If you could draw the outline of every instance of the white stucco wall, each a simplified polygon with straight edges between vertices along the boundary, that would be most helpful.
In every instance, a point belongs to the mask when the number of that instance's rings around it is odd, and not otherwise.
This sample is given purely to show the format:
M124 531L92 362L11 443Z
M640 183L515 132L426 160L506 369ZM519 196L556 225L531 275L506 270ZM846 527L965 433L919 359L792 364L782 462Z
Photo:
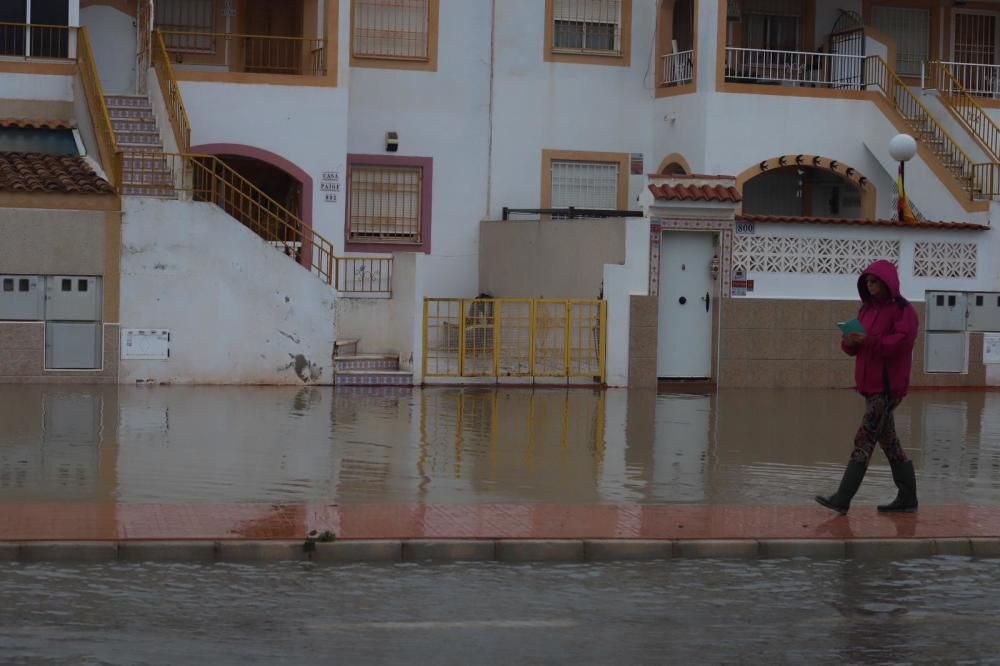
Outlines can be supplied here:
M608 386L623 387L628 385L630 307L630 296L635 295L647 295L649 280L649 248L650 222L648 218L634 218L626 220L626 262L622 265L604 265L604 291L607 302L607 327L606 382Z
M423 310L422 275L418 265L425 255L412 253L402 253L394 255L393 270L393 292L391 298L363 298L342 296L337 299L336 306L337 334L339 339L358 339L358 353L364 354L383 353L399 353L400 369L411 371L419 370L419 364Z
M170 383L238 383L283 384L330 383L334 336L334 291L325 283L264 242L251 231L210 204L151 199L125 198L122 234L121 285L121 320L123 329L170 329L170 357L168 361L126 360L121 361L121 382L149 380Z
M73 76L27 74L11 73L3 73L0 77L0 99L19 100L73 101Z
M442 0L440 10L438 66L435 72L358 67L350 69L350 98L348 152L356 154L385 154L385 133L393 130L399 134L398 156L433 157L433 176L431 232L432 261L427 263L425 280L431 293L440 296L475 296L477 292L479 221L485 216L490 142L490 71L491 9L489 1Z
M80 10L80 24L87 27L104 94L135 94L136 59L136 27L134 18L109 5L93 5Z
M923 301L927 290L1000 291L1000 259L997 255L992 231L906 230L890 227L866 227L833 225L756 224L756 235L795 238L825 238L843 240L858 240L871 239L900 241L900 257L899 270L902 294L912 301ZM857 274L801 274L750 272L747 277L755 282L755 290L742 298L772 298L850 300L857 300ZM977 243L977 277L973 279L959 278L918 278L913 276L913 261L914 245L919 242Z

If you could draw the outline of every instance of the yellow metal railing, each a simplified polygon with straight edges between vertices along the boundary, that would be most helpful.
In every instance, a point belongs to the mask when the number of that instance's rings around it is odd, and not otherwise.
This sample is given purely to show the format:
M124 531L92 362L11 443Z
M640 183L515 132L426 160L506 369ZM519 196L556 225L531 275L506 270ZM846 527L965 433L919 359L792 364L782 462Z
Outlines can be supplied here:
M11 57L20 57L26 59L73 59L72 38L78 28L74 26L0 22L0 56Z
M947 64L933 61L930 65L931 83L939 92L941 100L959 117L968 130L980 142L993 162L979 163L973 166L974 181L981 196L992 198L1000 195L1000 132L1000 128L958 79Z
M604 383L606 364L606 301L579 299L428 299L424 301L423 332L423 376L428 377L520 377L585 378Z
M180 153L186 153L190 147L191 127L183 101L179 85L173 71L169 56L166 49L162 33L156 29L153 36L152 51L152 61L154 66L178 147Z
M236 34L164 30L160 33L164 36L165 48L177 62L189 61L193 64L225 64L233 71L255 73L323 76L326 72L326 40L317 38ZM220 62L204 63L206 57L217 58Z
M877 86L912 129L918 140L922 142L940 159L943 164L961 183L964 189L968 190L970 198L974 198L982 191L977 181L977 171L974 163L954 139L937 121L918 98L881 56L873 55L866 58L866 84Z
M103 91L86 27L79 27L77 43L78 65L88 107L96 133L101 162L112 185L117 188L122 183L121 163L118 157L117 143Z

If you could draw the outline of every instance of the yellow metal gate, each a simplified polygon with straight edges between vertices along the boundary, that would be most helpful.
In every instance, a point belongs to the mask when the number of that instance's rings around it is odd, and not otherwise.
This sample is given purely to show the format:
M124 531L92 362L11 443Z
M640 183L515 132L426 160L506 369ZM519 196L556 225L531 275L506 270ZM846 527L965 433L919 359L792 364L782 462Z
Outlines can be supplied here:
M425 298L424 303L423 330L423 377L520 377L586 378L603 383L605 378L606 335L606 301L577 299L459 299Z

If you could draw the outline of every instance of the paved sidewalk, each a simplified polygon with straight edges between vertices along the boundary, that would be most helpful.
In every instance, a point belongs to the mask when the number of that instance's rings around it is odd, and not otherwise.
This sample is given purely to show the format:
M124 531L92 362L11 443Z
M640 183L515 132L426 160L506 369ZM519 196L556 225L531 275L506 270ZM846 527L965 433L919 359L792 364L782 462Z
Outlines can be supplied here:
M501 539L605 539L640 540L818 539L822 540L889 539L1000 538L1000 510L991 506L922 506L917 514L879 515L873 506L857 505L844 517L817 506L627 505L582 506L541 504L430 505L412 504L376 504L347 506L244 504L21 504L6 504L0 512L0 542L49 541L206 540L282 540L305 539L311 530L334 532L338 540Z

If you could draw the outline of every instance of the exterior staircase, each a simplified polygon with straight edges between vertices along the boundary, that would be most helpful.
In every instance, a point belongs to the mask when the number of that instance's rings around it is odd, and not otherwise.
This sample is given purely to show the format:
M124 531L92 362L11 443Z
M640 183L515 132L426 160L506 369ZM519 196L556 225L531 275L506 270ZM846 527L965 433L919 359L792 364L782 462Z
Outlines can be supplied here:
M175 197L174 177L169 160L163 154L162 138L148 96L120 95L109 95L105 98L118 147L123 152L122 194L136 196Z
M359 340L355 339L336 340L334 355L334 386L413 386L413 373L399 369L399 354L359 354L357 349Z

